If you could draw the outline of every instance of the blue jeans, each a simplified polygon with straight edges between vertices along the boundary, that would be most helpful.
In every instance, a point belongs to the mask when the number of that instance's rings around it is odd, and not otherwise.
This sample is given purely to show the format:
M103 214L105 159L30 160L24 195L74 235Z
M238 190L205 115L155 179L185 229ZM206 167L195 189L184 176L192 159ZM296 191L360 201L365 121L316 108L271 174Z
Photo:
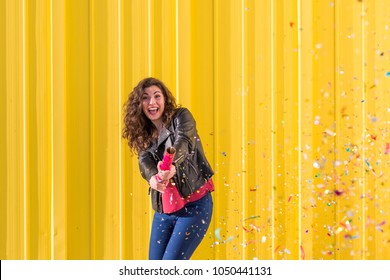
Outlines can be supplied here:
M159 213L155 212L152 226L149 249L149 260L188 260L200 243L205 235L209 226L211 220L213 204L211 194L207 192L207 195L196 201L189 203L182 209L176 212L169 214Z

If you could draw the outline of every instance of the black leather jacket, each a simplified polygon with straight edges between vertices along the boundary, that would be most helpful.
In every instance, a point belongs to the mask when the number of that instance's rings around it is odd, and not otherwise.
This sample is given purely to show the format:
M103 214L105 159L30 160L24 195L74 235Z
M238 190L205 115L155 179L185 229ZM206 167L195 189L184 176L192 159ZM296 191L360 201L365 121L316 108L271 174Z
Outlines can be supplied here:
M165 144L169 137L171 142L176 150L176 154L174 160L174 164L176 168L176 174L173 178L181 196L186 197L190 195L200 188L209 179L215 174L205 156L203 148L197 132L195 120L189 110L185 108L180 108L176 110L168 129L164 127L160 134L158 141L153 142L147 150L140 152L138 158L141 175L149 182L151 177L158 173L157 163L162 160L165 149ZM158 212L162 213L162 204L161 193L155 190L150 188L152 205L153 209Z

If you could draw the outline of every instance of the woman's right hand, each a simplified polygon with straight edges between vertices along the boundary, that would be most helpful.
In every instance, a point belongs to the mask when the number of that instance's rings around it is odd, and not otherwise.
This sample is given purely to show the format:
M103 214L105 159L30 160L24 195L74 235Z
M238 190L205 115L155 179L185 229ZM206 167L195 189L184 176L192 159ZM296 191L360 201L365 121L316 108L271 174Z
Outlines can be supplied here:
M156 190L161 193L164 193L166 186L164 183L165 182L159 182L157 175L153 175L155 176L152 176L149 182L149 184L151 187L151 188Z
M170 170L161 170L160 165L161 167L162 162L160 161L157 166L159 172L158 173L158 177L161 178L161 181L166 181L172 178L176 173L176 167L173 165L170 166Z

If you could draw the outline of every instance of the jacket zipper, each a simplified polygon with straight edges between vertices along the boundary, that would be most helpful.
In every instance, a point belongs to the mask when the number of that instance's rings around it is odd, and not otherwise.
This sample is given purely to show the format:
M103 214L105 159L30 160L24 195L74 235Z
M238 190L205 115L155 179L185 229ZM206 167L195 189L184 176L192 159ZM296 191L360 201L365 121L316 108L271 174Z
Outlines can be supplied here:
M191 162L191 161L188 160L188 163L195 172L197 176L199 175L196 169Z

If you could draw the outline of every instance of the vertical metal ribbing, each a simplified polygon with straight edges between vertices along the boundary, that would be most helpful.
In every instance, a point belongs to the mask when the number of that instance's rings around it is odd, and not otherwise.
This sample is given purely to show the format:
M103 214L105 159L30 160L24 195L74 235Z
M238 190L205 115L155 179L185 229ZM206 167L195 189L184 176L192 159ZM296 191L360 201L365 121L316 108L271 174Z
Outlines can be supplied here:
M301 0L297 0L297 8L298 16L297 14L298 24L298 30L297 34L298 38L298 66L297 64L298 70L298 152L297 150L298 156L298 196L299 194L298 201L298 235L298 253L300 251L300 247L302 244L302 233L301 235L302 227L302 215L301 211L302 207L302 172L301 174L302 166L302 160L301 156L302 144L302 137L301 139L302 131L302 78L302 47L301 49L302 43L302 37L301 30L302 26L301 15L302 17L301 8L302 10ZM302 255L299 253L298 255L300 260L302 259Z

